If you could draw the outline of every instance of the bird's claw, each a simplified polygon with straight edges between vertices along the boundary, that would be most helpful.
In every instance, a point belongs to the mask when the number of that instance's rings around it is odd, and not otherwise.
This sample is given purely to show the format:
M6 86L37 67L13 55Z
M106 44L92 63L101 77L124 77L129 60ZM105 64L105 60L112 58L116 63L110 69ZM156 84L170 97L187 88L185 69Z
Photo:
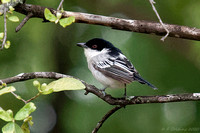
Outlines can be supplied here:
M104 89L103 89L101 90L100 90L104 97L105 95L106 97L106 93Z

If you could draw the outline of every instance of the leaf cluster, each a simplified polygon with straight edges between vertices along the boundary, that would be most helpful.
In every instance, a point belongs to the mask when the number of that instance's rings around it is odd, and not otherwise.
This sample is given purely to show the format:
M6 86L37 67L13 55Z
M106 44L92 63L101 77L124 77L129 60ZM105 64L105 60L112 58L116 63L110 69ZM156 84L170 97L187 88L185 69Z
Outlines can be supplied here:
M60 25L65 28L65 27L70 25L75 22L75 17L72 16L67 18L62 18L62 10L60 13L59 10L56 14L56 16L53 14L51 12L48 8L45 8L44 15L45 15L45 19L49 20L50 22L54 22L56 24L59 22Z

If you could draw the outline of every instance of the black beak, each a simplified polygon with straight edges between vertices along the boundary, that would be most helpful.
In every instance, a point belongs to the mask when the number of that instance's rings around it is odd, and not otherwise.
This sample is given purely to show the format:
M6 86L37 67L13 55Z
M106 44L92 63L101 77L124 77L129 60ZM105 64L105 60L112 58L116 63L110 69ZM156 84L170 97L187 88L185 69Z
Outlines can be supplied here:
M86 48L88 47L84 44L86 43L77 43L77 46L84 48Z

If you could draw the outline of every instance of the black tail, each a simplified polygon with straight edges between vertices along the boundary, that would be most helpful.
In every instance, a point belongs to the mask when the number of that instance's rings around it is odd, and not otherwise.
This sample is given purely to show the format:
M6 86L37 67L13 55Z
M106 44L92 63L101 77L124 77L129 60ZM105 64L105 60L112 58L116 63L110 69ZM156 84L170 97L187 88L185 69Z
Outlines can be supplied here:
M145 80L137 74L134 74L134 79L142 84L146 84L155 90L158 89L156 87L151 84L147 81Z

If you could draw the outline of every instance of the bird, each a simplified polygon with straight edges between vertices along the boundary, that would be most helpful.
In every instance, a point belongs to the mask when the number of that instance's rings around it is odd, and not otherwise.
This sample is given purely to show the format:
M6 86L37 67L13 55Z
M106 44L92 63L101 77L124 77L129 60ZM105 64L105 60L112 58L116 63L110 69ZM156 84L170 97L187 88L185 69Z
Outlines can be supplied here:
M117 48L110 42L101 38L94 38L84 43L77 43L77 46L84 48L84 53L87 60L89 70L90 70L92 74L104 87L102 90L105 93L106 88L124 88L124 97L126 97L126 85L131 83L135 81L137 81L142 84L145 84L149 86L154 89L158 89L153 85L151 84L147 81L143 79L133 65L121 51L121 50Z

